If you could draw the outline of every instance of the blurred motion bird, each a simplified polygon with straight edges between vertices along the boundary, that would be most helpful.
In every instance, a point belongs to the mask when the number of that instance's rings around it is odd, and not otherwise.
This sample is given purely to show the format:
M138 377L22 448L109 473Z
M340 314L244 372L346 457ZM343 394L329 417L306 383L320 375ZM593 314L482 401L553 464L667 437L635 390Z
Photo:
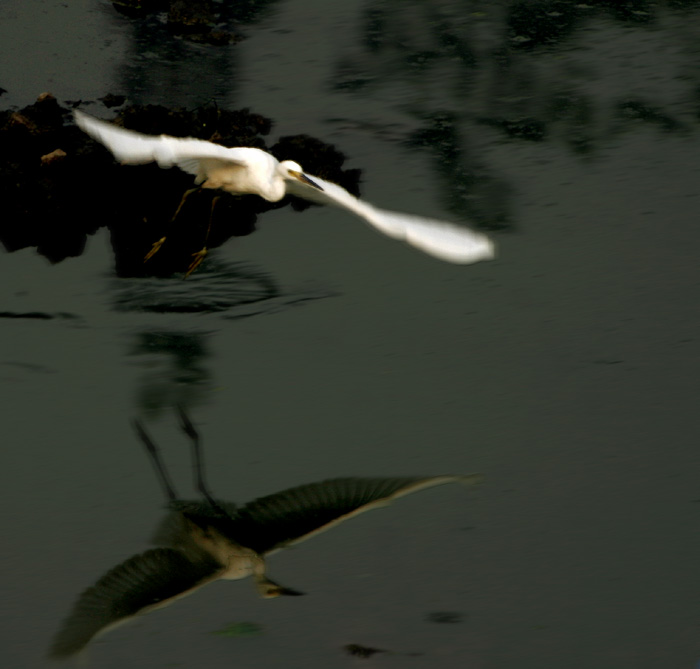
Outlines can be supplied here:
M164 168L176 166L195 177L195 184L202 188L218 189L234 194L255 194L270 202L277 202L287 195L294 195L318 204L331 205L342 208L359 217L387 236L403 241L443 261L464 264L495 258L495 246L487 236L462 226L438 220L380 209L355 197L338 185L304 173L300 165L292 160L279 161L270 154L260 149L248 147L227 147L201 139L146 135L118 127L75 110L74 115L76 123L82 130L108 148L122 164L143 164L153 162ZM150 258L164 242L164 237L156 242L146 258ZM206 253L206 247L195 255L194 270ZM191 190L187 191L176 212L177 215Z
M205 482L199 436L186 414L180 409L180 426L191 440L196 486L204 499L197 502L178 499L156 446L139 422L135 422L135 428L148 453L168 500L169 512L154 536L154 543L159 546L130 558L110 570L93 585L82 593L53 641L49 656L63 659L79 652L96 636L136 616L165 606L207 584L219 579L233 580L253 576L258 592L265 598L303 594L274 582L266 576L266 557L285 547L302 541L360 513L389 503L395 499L429 487L456 482L470 484L479 482L480 475L385 478L338 478L291 488L253 501L241 507L215 499L209 492Z

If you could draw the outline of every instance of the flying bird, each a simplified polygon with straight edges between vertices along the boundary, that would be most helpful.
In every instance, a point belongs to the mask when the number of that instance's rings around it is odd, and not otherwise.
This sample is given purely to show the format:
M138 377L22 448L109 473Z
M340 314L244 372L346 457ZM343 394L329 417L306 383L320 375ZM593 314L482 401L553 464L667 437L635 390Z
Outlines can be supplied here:
M196 485L204 500L189 501L178 498L156 446L139 422L135 422L136 431L144 445L168 500L168 513L152 540L158 547L133 556L110 570L80 595L53 641L49 655L56 659L69 657L83 650L94 637L137 616L165 606L218 579L234 580L252 576L258 591L265 598L304 594L296 590L277 584L266 576L266 557L285 547L302 541L360 513L385 505L398 498L426 488L453 482L472 484L481 480L479 475L382 478L337 478L291 488L253 501L241 507L214 498L209 492L205 481L198 433L184 412L180 410L180 425L191 441Z
M75 110L74 115L77 126L108 148L122 164L144 164L154 162L165 169L176 166L195 177L195 184L201 188L218 189L237 195L255 194L270 202L277 202L287 195L294 195L318 204L336 206L356 215L387 236L403 241L428 254L447 262L466 264L495 258L495 245L487 236L460 225L423 217L380 209L355 197L338 185L304 172L299 164L290 160L279 161L270 154L260 149L248 147L228 148L216 143L199 139L147 135L124 129ZM150 258L162 246L164 238L156 242L146 258ZM194 266L199 265L207 247L195 254ZM190 190L178 207L177 214Z

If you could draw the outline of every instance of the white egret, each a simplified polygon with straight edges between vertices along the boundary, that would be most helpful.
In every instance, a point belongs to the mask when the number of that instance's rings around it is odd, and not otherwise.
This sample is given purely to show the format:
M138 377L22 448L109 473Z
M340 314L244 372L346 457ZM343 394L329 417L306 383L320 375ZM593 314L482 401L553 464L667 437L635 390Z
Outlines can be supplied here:
M105 145L122 164L143 164L153 162L164 168L176 166L195 177L195 183L203 188L220 189L233 194L255 194L271 202L277 202L287 194L297 196L318 204L331 205L345 209L363 219L376 229L390 237L403 241L435 257L448 262L464 264L495 258L495 246L487 236L462 226L442 221L380 209L355 197L338 185L304 173L299 164L291 160L279 161L270 154L257 148L243 147L228 148L212 142L193 138L177 138L165 135L155 136L134 132L94 118L76 110L74 114L77 125L90 136ZM163 240L159 240L147 258L158 249ZM206 248L194 256L203 257Z
M186 415L180 410L181 427L191 439L197 488L205 498L201 501L186 501L178 498L156 447L139 422L135 427L149 454L169 503L169 512L153 540L161 546L133 556L110 570L81 594L54 640L50 653L53 658L64 658L79 652L96 636L136 616L164 607L206 585L220 579L235 580L252 576L261 596L266 598L304 594L275 583L266 576L266 557L285 547L302 541L365 511L385 505L398 498L427 488L449 483L473 484L480 482L480 475L383 478L338 478L295 487L257 499L241 507L214 499L208 491L204 479L198 434Z

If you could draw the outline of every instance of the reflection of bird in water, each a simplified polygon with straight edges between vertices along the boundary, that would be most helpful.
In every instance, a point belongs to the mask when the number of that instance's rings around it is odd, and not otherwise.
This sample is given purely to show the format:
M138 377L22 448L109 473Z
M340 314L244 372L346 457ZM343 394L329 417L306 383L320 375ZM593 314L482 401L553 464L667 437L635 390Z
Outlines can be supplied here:
M156 161L160 167L176 166L196 177L194 182L203 188L220 189L235 194L255 194L271 202L277 202L287 195L294 195L319 204L333 205L345 209L362 218L378 230L389 236L403 241L442 260L455 263L470 263L493 258L495 254L494 244L488 237L464 227L437 220L379 209L358 199L339 186L312 175L306 175L297 163L287 160L279 162L270 154L257 148L243 147L228 148L215 143L199 139L144 135L93 118L78 111L74 111L77 126L105 146L124 164L143 164ZM206 247L197 253L189 271L193 271L201 262L207 251ZM165 236L156 242L146 258L150 258L165 241ZM198 189L186 192L173 218L178 214L189 194Z
M214 499L208 491L204 478L198 435L185 413L180 411L181 427L191 439L196 482L204 501L187 501L178 499L155 445L138 421L135 427L148 452L169 501L170 512L156 532L154 543L161 546L132 557L110 570L80 596L53 642L49 655L55 658L67 657L81 651L93 637L133 617L162 607L217 579L233 580L252 576L261 595L266 598L303 594L275 583L266 576L265 557L284 547L304 540L364 511L384 505L399 497L430 487L453 482L476 483L479 475L388 478L338 478L291 488L253 501L241 507Z

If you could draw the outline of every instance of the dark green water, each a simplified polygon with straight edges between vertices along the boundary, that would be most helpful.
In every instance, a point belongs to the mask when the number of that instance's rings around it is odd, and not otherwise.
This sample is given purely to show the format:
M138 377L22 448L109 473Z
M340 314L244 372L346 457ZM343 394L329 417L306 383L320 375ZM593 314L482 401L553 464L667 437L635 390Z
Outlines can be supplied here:
M613 669L692 667L700 660L698 579L700 511L698 413L700 273L698 269L699 12L694 3L618 3L631 11L542 3L413 2L280 2L244 28L247 40L223 49L170 42L113 13L110 3L33 2L0 7L0 104L22 106L49 89L62 101L128 91L136 101L192 106L213 99L226 108L246 107L275 119L274 135L306 132L334 144L364 173L363 196L378 205L492 228L500 252L496 261L463 267L441 263L376 234L341 212L281 210L264 215L254 235L231 241L188 284L155 283L150 293L206 300L237 290L231 277L239 264L272 279L280 294L274 300L213 313L166 314L138 311L138 284L115 280L107 232L97 232L82 256L51 266L31 248L0 257L0 312L53 314L54 319L1 318L3 532L0 645L8 667L42 667L48 643L78 594L109 568L145 548L161 512L162 496L129 422L140 414L161 446L181 492L191 494L187 446L170 407L183 403L203 435L213 491L240 502L296 484L332 477L482 472L480 488L444 487L414 495L269 559L272 577L307 593L306 597L261 601L249 581L221 582L96 640L87 665L99 668L339 667L343 666ZM362 661L344 654L347 643L394 651ZM262 626L262 632L239 638L214 633L243 621Z

